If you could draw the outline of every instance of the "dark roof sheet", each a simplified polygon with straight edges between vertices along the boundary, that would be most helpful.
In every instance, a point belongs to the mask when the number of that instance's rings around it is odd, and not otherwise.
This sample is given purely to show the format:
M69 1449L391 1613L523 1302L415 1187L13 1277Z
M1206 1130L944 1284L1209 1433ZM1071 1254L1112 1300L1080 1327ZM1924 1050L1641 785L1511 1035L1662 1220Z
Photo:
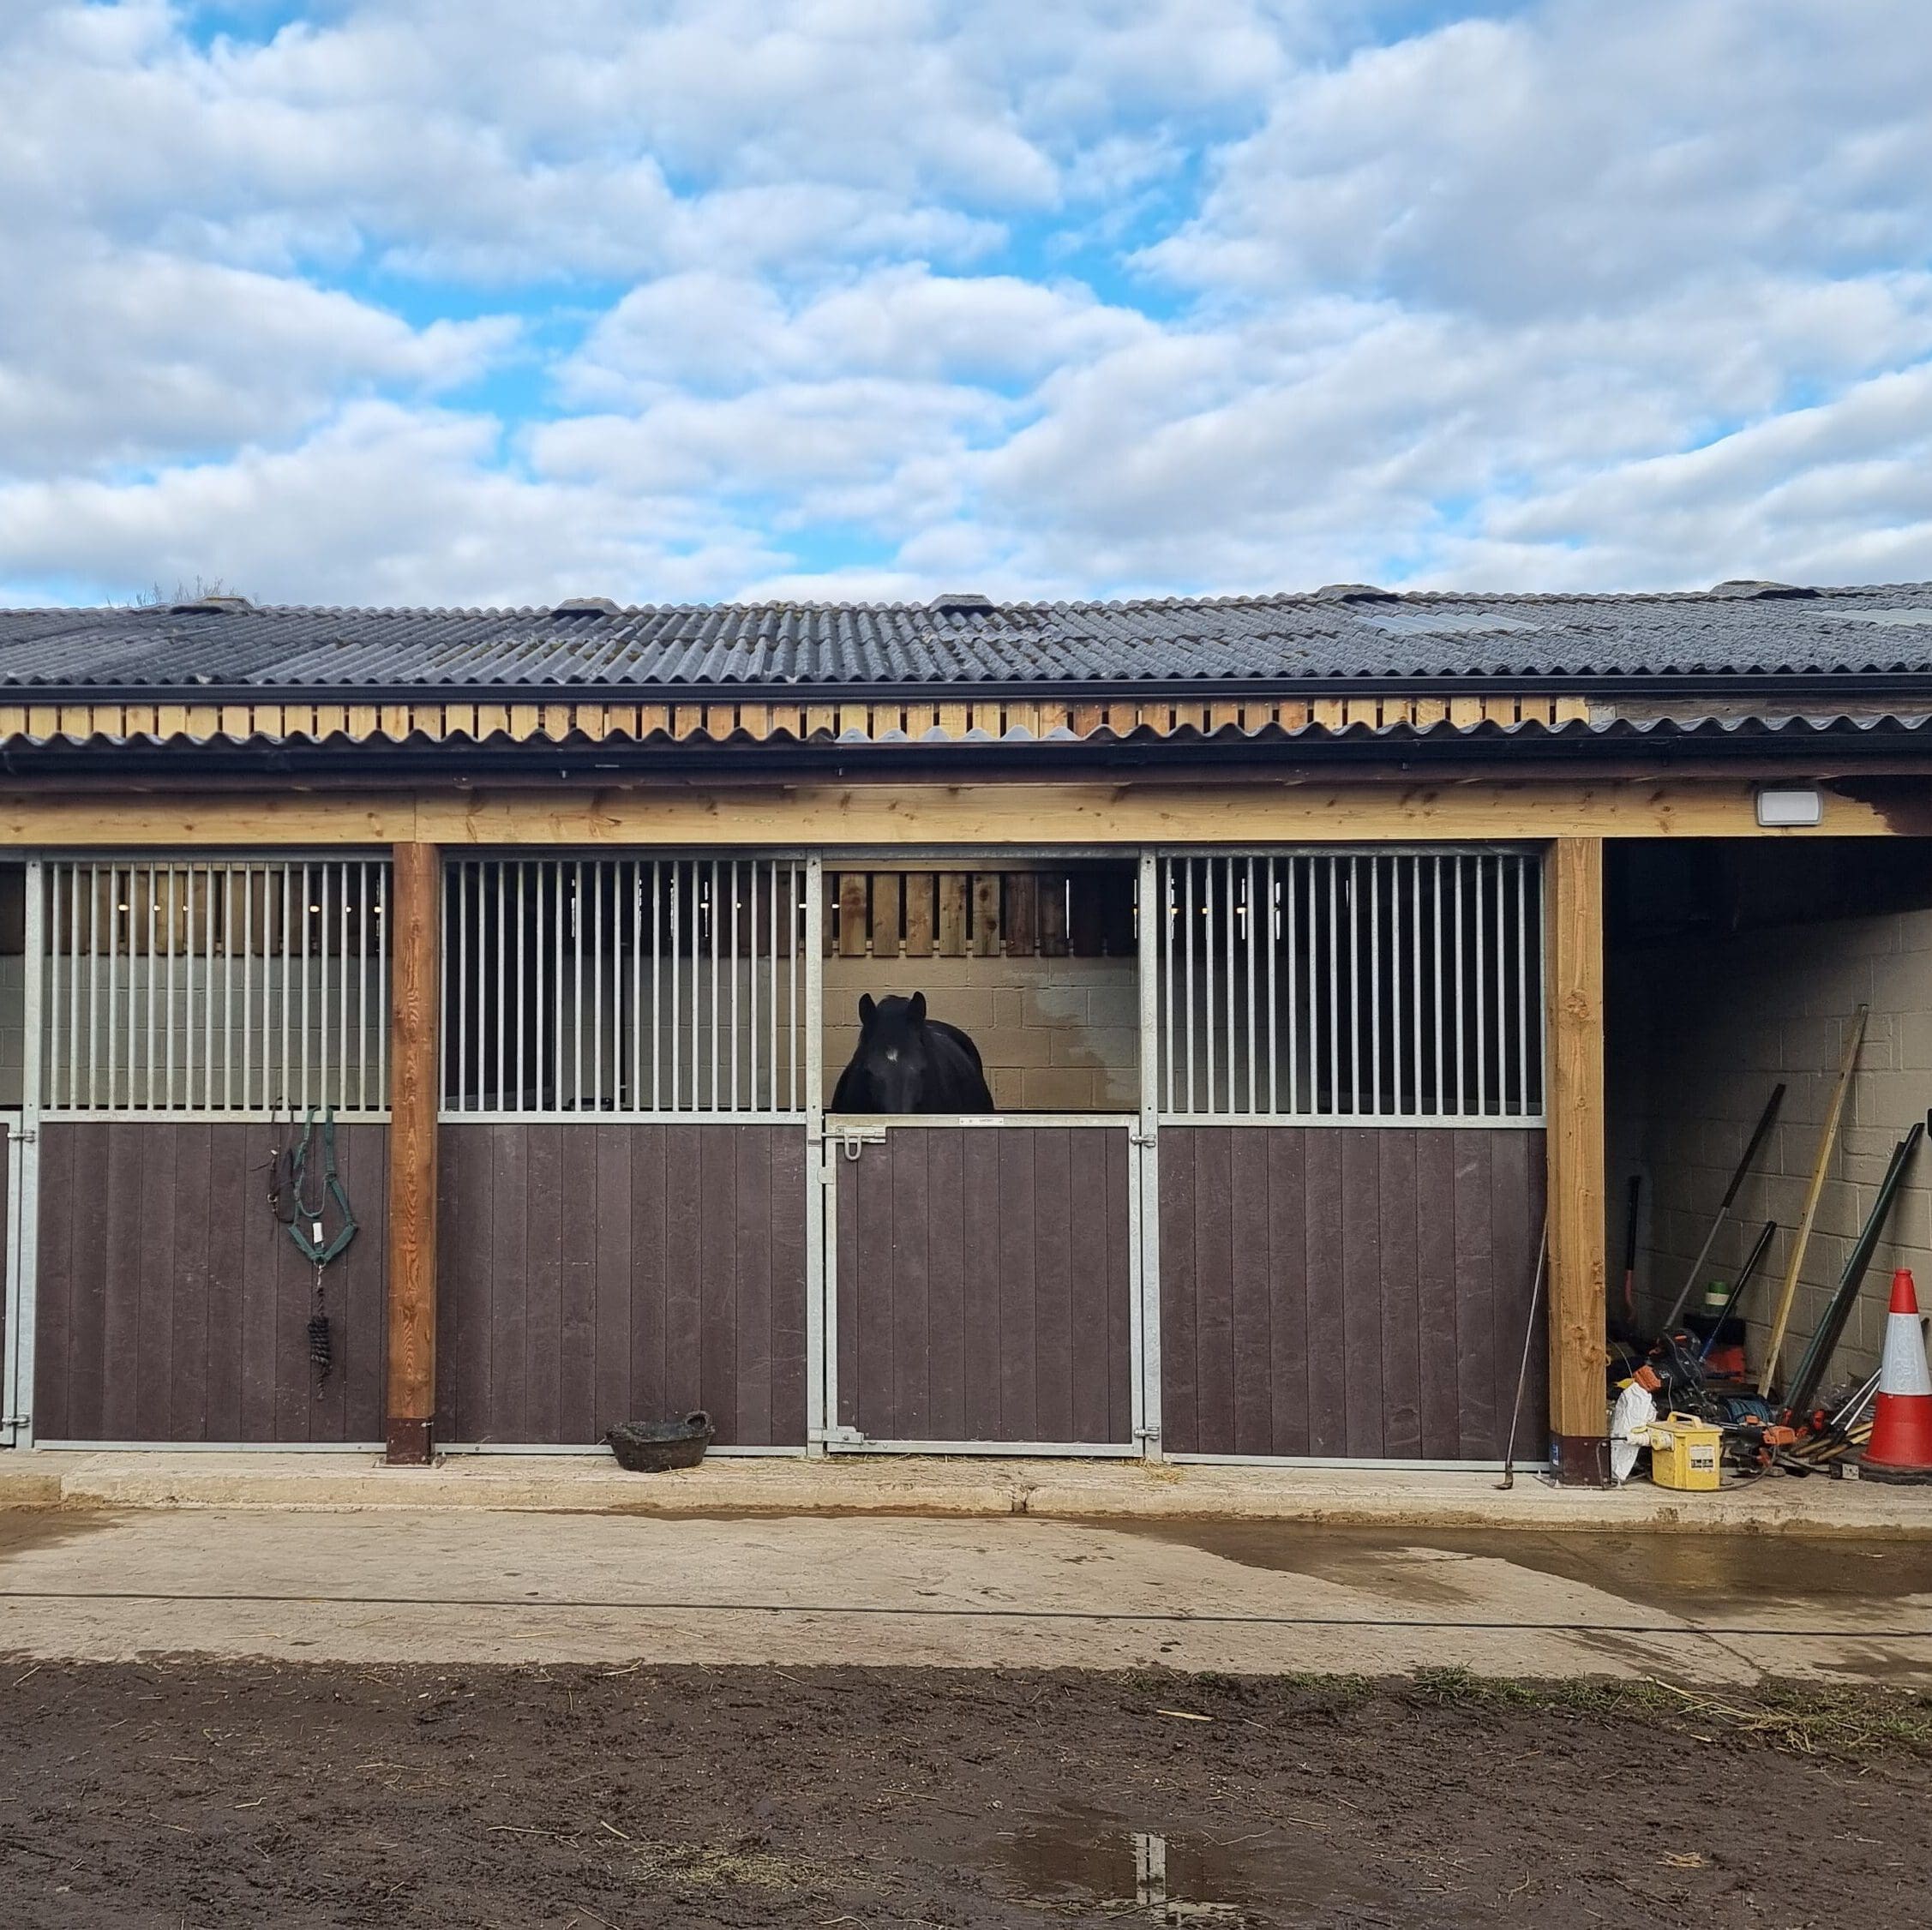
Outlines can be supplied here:
M1795 591L1755 584L1703 593L1638 595L1289 595L1251 598L997 605L983 611L941 611L922 605L728 604L595 611L127 608L0 610L0 685L24 690L121 691L560 688L1092 684L1551 678L1921 674L1932 672L1932 584Z

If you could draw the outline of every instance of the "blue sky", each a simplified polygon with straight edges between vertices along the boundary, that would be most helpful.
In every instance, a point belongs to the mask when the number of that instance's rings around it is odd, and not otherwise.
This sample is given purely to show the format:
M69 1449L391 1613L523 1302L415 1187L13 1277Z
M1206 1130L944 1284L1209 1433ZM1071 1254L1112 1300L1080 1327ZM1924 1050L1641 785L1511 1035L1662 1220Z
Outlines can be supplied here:
M534 603L586 593L624 601L1239 593L1350 580L1477 589L1682 587L1739 575L1843 582L1932 578L1932 45L1918 0L1578 0L1456 7L1406 0L547 0L9 2L0 31L0 602L117 599L200 578L272 602Z

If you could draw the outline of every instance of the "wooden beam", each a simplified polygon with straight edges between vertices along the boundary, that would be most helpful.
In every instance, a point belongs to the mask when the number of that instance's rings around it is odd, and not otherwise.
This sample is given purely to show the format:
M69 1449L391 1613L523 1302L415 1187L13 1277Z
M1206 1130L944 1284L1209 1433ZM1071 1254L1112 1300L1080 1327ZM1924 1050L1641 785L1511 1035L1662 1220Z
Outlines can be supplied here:
M1890 815L1879 806L1823 788L1823 818L1818 828L1764 832L1755 823L1755 788L1749 781L1680 779L1219 783L1208 773L1172 782L745 783L717 779L593 788L570 785L353 791L78 794L71 788L0 794L0 846L237 848L371 846L414 839L444 845L963 847L1129 847L1144 843L1544 840L1552 836L1673 838L1918 835L1932 816L1909 807Z
M390 948L392 964L388 1227L387 1459L393 1464L425 1464L432 1458L435 1388L438 963L442 893L441 854L434 845L407 842L394 846Z
M1551 842L1545 866L1548 1059L1546 1070L1549 1330L1551 1452L1560 1481L1568 1485L1605 1485L1609 1480L1605 1379L1606 1348L1604 846L1598 837L1561 837Z

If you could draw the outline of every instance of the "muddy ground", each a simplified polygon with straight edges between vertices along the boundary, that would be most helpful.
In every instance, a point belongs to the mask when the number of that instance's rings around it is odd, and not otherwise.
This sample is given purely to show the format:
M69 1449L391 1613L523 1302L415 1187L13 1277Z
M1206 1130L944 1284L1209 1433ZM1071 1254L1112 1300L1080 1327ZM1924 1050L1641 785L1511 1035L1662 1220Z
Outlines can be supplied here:
M1677 1692L1655 1685L1526 1689L1448 1676L1392 1682L867 1669L350 1669L261 1664L29 1665L0 1667L0 1888L9 1927L425 1925L633 1927L1139 1924L1801 1927L1932 1924L1923 1846L1932 1768L1932 1704L1893 1691Z

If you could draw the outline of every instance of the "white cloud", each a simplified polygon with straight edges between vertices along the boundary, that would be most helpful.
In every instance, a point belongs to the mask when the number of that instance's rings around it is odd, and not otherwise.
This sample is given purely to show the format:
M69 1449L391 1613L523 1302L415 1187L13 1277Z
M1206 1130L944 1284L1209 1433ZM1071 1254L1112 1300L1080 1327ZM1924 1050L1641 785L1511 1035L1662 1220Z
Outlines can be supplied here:
M470 602L558 595L915 594L963 585L1013 594L1263 589L1343 578L1530 586L1701 583L1727 575L1930 576L1932 40L1910 0L1545 0L1374 41L1375 0L319 0L303 25L190 36L186 3L21 0L0 16L0 273L34 298L0 304L0 581L92 581L111 590L217 573L260 596Z

